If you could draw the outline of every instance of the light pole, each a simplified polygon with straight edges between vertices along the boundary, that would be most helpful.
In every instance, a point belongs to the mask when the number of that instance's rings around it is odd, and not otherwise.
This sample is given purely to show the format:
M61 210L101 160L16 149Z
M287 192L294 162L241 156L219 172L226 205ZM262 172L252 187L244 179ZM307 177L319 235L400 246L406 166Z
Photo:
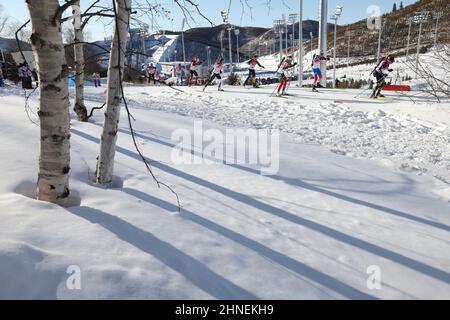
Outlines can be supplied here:
M408 34L407 43L407 47L406 51L407 59L409 58L410 39L411 34L411 30L413 19L414 18L409 18L408 21L409 21Z
M163 60L165 63L166 61L165 46L165 30L163 30L163 38L162 36L163 40L162 38L163 44L163 50L162 54L164 59Z
M279 33L279 37L280 47L279 46L280 52L280 62L281 64L283 53L283 40L282 36L283 24L283 20L274 20L274 30Z
M219 34L219 35L221 46L221 52L220 50L222 57L224 53L223 42L224 31L222 29L220 33Z
M295 24L298 20L299 18L299 14L289 14L289 22L292 26L292 39L295 40ZM293 42L292 41L292 46L294 46Z
M291 46L292 49L293 45L294 39L292 34L290 35L289 35Z
M284 14L283 13L282 18L284 24L286 36L285 37L286 53L286 57L288 54L288 23L286 18Z
M351 30L347 30L346 35L348 39L346 40L348 40L347 47L347 68L349 67L350 57L350 42L351 36L355 33Z
M313 38L313 32L310 32L310 43L311 47L310 50L312 53L313 49L313 40L312 42Z
M186 66L186 53L185 49L184 32L185 18L183 18L182 23L181 32L182 30L182 40L183 56L183 64L185 68Z
M337 22L338 20L341 16L343 7L338 5L337 7L336 5L335 14L330 18L335 21L334 26L334 40L333 59L333 88L337 87L336 86L336 60L337 32Z
M377 58L377 62L381 57L381 42L382 38L383 22L383 18L380 18L379 33L378 43Z
M236 28L234 31L236 37L237 49L237 62L239 65L240 61L239 46L239 38L240 30Z
M442 18L444 14L442 11L435 13L436 22L435 33L434 45L434 49L437 50L436 46L437 46L438 35L438 31L439 23L440 18Z
M428 19L429 13L428 11L424 11L417 14L416 14L414 18L416 23L419 23L419 31L417 47L416 60L416 79L418 76L418 71L419 59L421 43L421 38L423 23L425 21Z
M228 33L229 41L229 56L230 70L232 70L232 49L231 36L231 32L232 28L230 24L229 23L229 15L228 11L224 10L220 12L223 19L223 22L226 24Z
M208 69L209 70L210 70L211 62L210 58L211 48L212 47L208 46L206 47L207 53Z
M327 32L328 26L327 22L328 14L328 0L320 0L320 12L319 35L319 48L321 53L326 54L327 50ZM326 68L326 61L322 59L321 64L321 70L322 76L321 85L325 88L327 83Z
M172 61L176 62L177 52L176 48L174 51L174 60Z
M299 71L298 82L298 86L301 87L303 86L303 25L303 0L299 0L299 48L298 61Z

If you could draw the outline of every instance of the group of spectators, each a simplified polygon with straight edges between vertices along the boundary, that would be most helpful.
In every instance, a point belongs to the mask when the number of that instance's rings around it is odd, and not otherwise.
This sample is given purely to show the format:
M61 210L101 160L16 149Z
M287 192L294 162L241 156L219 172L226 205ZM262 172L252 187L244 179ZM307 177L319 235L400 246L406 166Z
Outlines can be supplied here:
M36 68L31 68L27 62L17 64L17 77L15 78L16 84L21 83L23 89L33 89L33 80L35 81L35 85L37 88L39 84L39 80L38 73ZM92 75L92 79L94 83L95 87L101 87L101 74L95 71ZM5 86L6 73L3 67L0 62L0 88Z
M35 68L31 69L28 64L29 63L24 62L17 65L17 72L18 79L21 84L23 89L33 89L33 83L32 85L33 80L33 78L36 83L36 86L38 86L38 76L37 72ZM0 87L4 87L5 86L5 82L6 74L3 69L3 67L0 63Z

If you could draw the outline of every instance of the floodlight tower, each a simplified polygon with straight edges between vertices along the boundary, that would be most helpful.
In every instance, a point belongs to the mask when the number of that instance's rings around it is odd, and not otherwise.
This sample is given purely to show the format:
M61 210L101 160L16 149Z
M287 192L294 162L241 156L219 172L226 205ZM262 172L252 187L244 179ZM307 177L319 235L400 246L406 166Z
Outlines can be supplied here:
M419 23L419 31L417 47L416 60L416 79L418 76L418 71L419 59L421 43L421 38L423 26L423 22L427 21L429 16L429 12L427 11L423 11L415 14L413 18L416 23Z
M321 53L325 55L327 51L327 32L328 26L327 22L328 14L328 0L320 0L320 4L319 35L319 48ZM321 82L321 86L326 87L327 78L326 75L326 60L321 60L321 72L323 76Z
M435 33L434 46L435 50L437 50L436 46L437 46L438 35L439 25L439 20L444 16L444 12L440 11L438 12L436 12L435 15L436 22ZM449 7L450 9L450 4Z
M239 46L239 38L240 30L236 28L234 31L236 37L237 51L237 62L239 65L240 61Z
M232 51L231 34L232 28L229 22L229 12L225 10L221 10L221 15L223 19L223 21L227 27L228 34L229 40L229 58L230 68L232 71Z
M279 33L280 47L280 63L282 60L283 52L283 40L282 36L283 30L284 21L282 20L274 20L274 29L276 33Z
M299 67L298 86L301 87L303 86L303 0L299 0L299 46L298 44L299 49L298 62Z
M337 33L337 22L338 20L341 16L343 7L338 5L335 10L335 14L330 18L335 21L334 26L334 40L333 59L333 88L335 88L336 84L336 59Z

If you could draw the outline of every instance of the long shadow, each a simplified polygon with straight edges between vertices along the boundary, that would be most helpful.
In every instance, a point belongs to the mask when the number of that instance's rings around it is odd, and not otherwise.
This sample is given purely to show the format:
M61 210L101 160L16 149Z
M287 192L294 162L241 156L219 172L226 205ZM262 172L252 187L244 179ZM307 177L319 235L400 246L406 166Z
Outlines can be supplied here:
M350 299L376 299L376 297L369 295L350 286L338 280L312 268L298 261L265 246L260 243L202 217L190 211L182 209L181 216L203 227L213 231L241 245L246 247L271 260L300 275L308 278ZM135 189L127 188L123 188L122 191L132 196L159 207L170 212L174 212L178 209L175 205Z
M416 222L450 232L450 226L443 224L439 222L433 221L407 213L380 205L341 194L315 185L296 178L290 178L277 175L266 176L266 177L287 183L294 186L303 188L312 191L320 193L342 200L355 204L363 206L393 215ZM174 144L152 137L137 133L135 133L137 137L172 148L176 147ZM254 174L260 175L261 174L259 170L232 163L228 164L228 166ZM204 157L210 160L215 160L197 151L193 150L193 154L200 157ZM130 132L123 129L119 129L119 132L130 134Z
M346 234L342 232L301 217L281 209L260 201L250 196L232 190L203 179L181 171L159 162L154 162L153 166L165 172L212 190L244 204L248 205L272 215L274 215L305 227L344 243L387 259L398 263L406 267L429 276L438 280L450 283L450 273L384 248ZM117 146L116 151L141 162L140 156L136 153L122 147ZM71 129L71 132L98 144L100 140L76 129Z
M258 299L258 297L221 276L190 256L179 250L168 243L157 238L152 234L141 229L131 224L126 221L96 209L88 207L74 207L67 210L72 213L89 221L94 224L98 224L115 234L121 239L129 243L135 247L151 255L163 263L182 275L199 288L218 299Z

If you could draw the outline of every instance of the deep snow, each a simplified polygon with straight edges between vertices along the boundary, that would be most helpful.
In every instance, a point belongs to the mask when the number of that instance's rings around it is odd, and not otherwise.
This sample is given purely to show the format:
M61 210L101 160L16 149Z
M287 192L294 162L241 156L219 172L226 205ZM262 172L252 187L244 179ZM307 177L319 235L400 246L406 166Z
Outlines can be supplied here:
M426 99L413 106L408 98L373 102L354 98L355 91L326 91L315 95L304 89L291 88L292 96L286 99L267 98L273 88L249 89L226 87L226 92L219 94L213 86L204 94L198 86L181 92L161 87L127 87L126 91L142 150L151 161L158 178L174 188L180 197L183 208L178 214L174 196L166 190L157 188L134 150L123 111L121 120L115 170L117 177L113 189L101 188L91 183L89 177L94 170L103 115L99 111L89 124L72 121L72 207L64 208L32 199L37 173L39 128L30 122L24 110L24 100L18 91L0 88L0 207L0 298L69 299L79 298L222 299L309 299L382 298L387 299L450 298L450 195L448 187L450 157L448 124L450 120L448 104L432 104ZM174 142L169 139L176 128L192 130L193 122L203 118L205 127L223 130L228 127L279 128L282 132L280 147L280 171L274 176L262 176L255 168L238 165L176 165L170 160ZM67 269L71 264L81 267L81 291L66 288ZM382 289L367 289L367 268L374 265L381 267ZM86 96L90 107L100 105L104 99L103 88L87 88ZM35 111L38 102L33 95L29 107Z

